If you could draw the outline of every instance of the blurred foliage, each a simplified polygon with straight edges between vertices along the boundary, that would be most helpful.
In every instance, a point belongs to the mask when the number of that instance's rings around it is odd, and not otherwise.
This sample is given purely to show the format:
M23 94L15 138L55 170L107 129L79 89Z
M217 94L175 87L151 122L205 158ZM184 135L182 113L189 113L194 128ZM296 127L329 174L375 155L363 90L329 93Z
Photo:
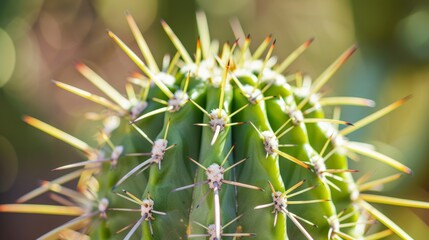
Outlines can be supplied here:
M133 48L137 49L122 13L128 9L135 17L158 62L166 51L174 55L173 47L161 29L159 19L165 19L183 41L188 49L193 49L196 41L195 11L200 8L207 13L212 34L222 42L235 40L229 26L230 18L238 17L246 32L251 34L253 47L267 35L272 34L277 39L276 54L281 58L285 57L296 47L310 37L316 37L316 43L292 66L291 71L301 70L314 77L345 49L354 43L358 43L360 50L333 79L327 92L342 95L366 97L375 100L380 107L409 94L413 94L413 100L400 109L367 128L355 134L351 138L371 142L383 152L404 162L414 170L414 177L406 176L400 185L392 185L392 195L429 201L429 178L426 172L429 168L429 129L426 124L429 118L429 28L429 2L424 0L350 0L301 1L261 0L176 1L172 0L128 0L122 1L90 0L2 0L0 7L0 203L11 202L35 187L40 179L50 179L58 174L49 170L66 163L74 162L80 157L74 150L42 133L23 124L20 117L24 114L35 116L88 141L94 141L89 134L87 120L80 117L86 112L94 110L94 105L54 87L49 83L52 78L86 89L94 89L74 71L73 65L77 60L86 62L115 86L121 86L128 75L137 70L127 57L117 49L105 33L106 28L111 29ZM32 239L52 228L62 219L55 217L2 214L0 218L0 239ZM415 236L428 236L429 212L392 207L391 215L400 215L398 224ZM343 110L343 120L354 121L375 110L351 107ZM375 173L388 171L365 158L360 161ZM49 201L40 197L39 202Z

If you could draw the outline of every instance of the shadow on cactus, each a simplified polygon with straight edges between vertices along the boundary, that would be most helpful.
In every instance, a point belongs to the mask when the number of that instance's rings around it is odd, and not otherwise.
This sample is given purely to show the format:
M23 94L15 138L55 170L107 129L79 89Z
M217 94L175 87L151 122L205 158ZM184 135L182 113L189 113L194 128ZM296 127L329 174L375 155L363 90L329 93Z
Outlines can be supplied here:
M197 238L210 239L253 237L257 239L379 239L395 234L404 239L413 238L376 208L373 203L422 208L429 208L428 203L366 193L398 179L403 173L410 174L411 170L399 162L374 150L370 145L348 140L347 135L382 117L402 105L408 97L395 102L352 124L340 119L340 109L344 106L374 107L372 100L352 97L324 97L319 92L337 70L356 51L355 46L348 49L314 81L298 73L283 75L288 66L312 44L312 39L305 42L280 63L272 55L276 43L268 36L253 53L249 50L250 39L237 24L232 27L237 39L232 45L211 40L204 12L197 12L197 20L199 33L195 53L190 55L168 25L162 20L162 26L178 52L173 56L165 55L162 66L158 65L131 15L127 13L126 18L143 56L143 61L112 32L107 33L143 72L131 75L125 85L126 97L113 88L101 77L84 64L77 64L76 69L108 97L102 97L64 83L53 81L56 86L101 105L108 111L90 116L101 120L97 146L91 146L75 137L32 117L24 117L24 121L82 151L86 157L83 161L59 167L55 171L68 171L60 178L44 182L37 188L19 199L17 204L0 205L0 211L75 216L72 220L45 234L40 239L110 238L173 239ZM354 169L348 169L348 161L357 155L364 155L398 170L398 174L373 180L367 175L355 180ZM38 205L25 203L47 191L59 205ZM77 180L76 189L69 189L63 184ZM325 117L324 108L334 108L332 117ZM375 221L381 222L382 229L370 229Z

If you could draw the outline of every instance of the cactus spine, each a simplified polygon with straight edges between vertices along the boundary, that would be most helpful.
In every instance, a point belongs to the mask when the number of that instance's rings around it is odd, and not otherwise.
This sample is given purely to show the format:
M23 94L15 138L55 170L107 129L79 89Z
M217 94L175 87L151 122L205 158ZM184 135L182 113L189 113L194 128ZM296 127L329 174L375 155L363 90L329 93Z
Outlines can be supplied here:
M56 86L101 105L108 110L96 117L102 119L97 146L92 146L60 130L32 117L24 117L25 122L69 144L82 152L87 159L55 169L59 171L72 171L59 178L43 183L40 187L18 199L18 204L0 205L0 212L27 212L76 216L75 218L44 235L40 239L73 239L78 237L99 239L114 238L168 239L201 238L213 239L251 237L258 239L378 239L394 234L404 239L412 239L408 234L374 207L370 203L381 203L423 208L429 208L428 203L382 196L365 192L398 179L402 173L410 174L411 170L399 162L378 152L364 144L347 140L347 135L383 116L403 104L408 98L401 99L353 124L340 120L338 114L331 118L325 117L324 109L331 106L353 105L371 107L374 103L368 99L345 97L322 97L318 92L357 48L352 47L346 51L314 81L298 73L283 75L288 66L312 43L312 39L305 42L283 61L278 63L272 55L276 43L268 36L252 54L249 48L251 37L239 36L231 46L227 43L220 47L217 41L211 41L204 13L198 12L197 19L200 36L193 59L169 26L162 20L162 26L178 51L172 59L167 55L159 68L131 15L127 13L126 18L142 52L143 61L111 31L107 33L142 71L131 76L125 86L127 97L122 95L86 65L78 63L75 68L109 98L98 96L64 83L53 81ZM348 166L348 157L355 154L367 156L397 169L398 174L370 181L367 175L357 180ZM59 205L37 205L24 203L47 191L54 192ZM367 236L367 229L375 219L383 224L385 229ZM78 178L76 189L65 188L63 184Z

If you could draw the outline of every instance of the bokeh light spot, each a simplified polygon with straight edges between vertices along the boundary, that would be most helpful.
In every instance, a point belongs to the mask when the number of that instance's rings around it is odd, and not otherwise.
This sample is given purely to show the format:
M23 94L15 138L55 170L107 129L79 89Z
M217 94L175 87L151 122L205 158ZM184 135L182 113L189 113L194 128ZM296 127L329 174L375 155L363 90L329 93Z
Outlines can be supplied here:
M0 29L0 83L0 88L6 84L10 79L14 70L15 66L16 55L15 48L13 41L7 32L1 28Z
M237 0L232 2L228 0L209 1L203 0L197 0L198 4L205 10L203 11L209 12L213 14L226 16L236 13L234 12L238 12L245 7L248 7L249 5L254 3L254 1L242 0Z
M94 5L99 15L108 28L114 32L123 31L124 27L125 20L118 21L118 19L124 19L124 12L128 10L132 14L136 21L140 29L143 33L154 22L157 11L157 0L141 0L137 1L133 0L113 1L102 0L98 0L95 5Z
M429 58L429 52L428 48L429 44L429 33L428 29L429 17L429 9L420 9L410 15L401 22L398 26L398 32L400 40L411 52L415 57L427 59Z
M0 135L0 192L3 192L8 190L12 185L16 177L17 173L17 157L16 152L14 148L10 142L4 137Z
M41 14L40 19L40 28L42 35L47 43L54 48L59 49L61 48L62 41L62 37L60 28L59 24L54 17L53 17L47 13L43 14Z

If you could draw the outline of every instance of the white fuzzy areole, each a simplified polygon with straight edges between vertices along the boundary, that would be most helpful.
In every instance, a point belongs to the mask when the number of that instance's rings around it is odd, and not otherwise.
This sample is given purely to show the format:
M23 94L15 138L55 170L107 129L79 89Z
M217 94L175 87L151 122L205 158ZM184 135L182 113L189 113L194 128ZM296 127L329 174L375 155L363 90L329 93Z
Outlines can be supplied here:
M209 240L214 240L218 239L216 237L216 226L214 224L210 224L207 228L207 232L210 236L209 235ZM221 235L222 233L222 228L221 230Z
M350 194L350 198L352 202L354 202L358 200L359 198L360 192L358 188L355 183L350 181L348 184L348 191Z
M146 217L145 220L151 219L153 218L152 214L154 202L152 199L144 199L142 202L144 203L141 206L141 216L144 217L144 216Z
M277 212L283 212L283 209L287 209L287 199L286 197L282 197L282 193L278 191L272 194L272 195L274 206L274 210Z
M214 189L214 183L217 183L219 189L221 188L222 182L224 178L224 168L220 166L217 164L213 164L208 167L206 172L208 183L210 189Z
M372 220L370 219L373 219L371 215L365 211L363 211L358 205L357 207L358 211L362 213L363 214L360 214L356 222L360 223L361 222L367 222ZM357 224L354 230L355 235L361 235L356 238L358 240L363 240L366 238L362 236L362 232L363 233L366 232L367 228L366 230L367 225L365 224Z
M287 89L290 89L290 85L288 84L287 83L286 79L283 75L276 72L268 68L265 68L261 77L261 81L265 83L272 84L278 86L283 86Z
M245 61L242 68L249 71L253 73L260 71L263 65L263 61L259 59L255 60L249 60Z
M245 61L242 68L249 71L253 73L259 73L263 67L264 65L264 61L260 59L256 59L258 60L249 60ZM277 57L274 56L270 58L265 65L265 69L269 69L276 64L277 60Z
M320 178L324 178L324 174L323 176L324 171L326 171L326 166L324 162L324 160L321 156L317 154L313 154L310 159L311 159L311 163L313 164L314 168L314 169L316 173Z
M139 101L138 100L130 109L131 120L132 119L138 118L136 117L139 116L144 109L148 106L147 102Z
M155 78L159 80L165 84L169 86L170 86L174 85L175 81L175 80L174 76L171 75L164 72L160 72L156 74L155 73Z
M309 102L315 110L320 109L321 109L321 105L320 105L319 101L321 97L320 94L316 94L318 93L314 94L310 97Z
M332 125L332 124L325 122L319 122L317 124L327 137L331 137L331 141L336 150L337 153L341 155L347 155L347 150L345 146L347 145L348 141L348 139L340 134Z
M256 104L260 102L263 98L263 94L262 93L259 89L254 87L255 86L248 85L244 85L243 88L244 93L248 98L249 102L253 103L251 104Z
M296 125L301 124L304 119L304 117L301 111L297 109L295 109L289 108L288 110L287 108L287 113L292 120L293 124Z
M303 81L302 87L296 87L294 90L294 95L299 96L297 97L303 98L307 97L311 92L312 82L311 78L307 75L305 75Z
M264 131L260 134L263 136L264 140L264 147L266 151L269 155L273 155L275 154L275 150L278 150L278 140L274 133L272 131L266 130L268 131Z
M109 204L109 200L106 198L102 198L99 202L98 207L99 213L100 211L100 215L102 218L106 218L107 217L106 212L108 208Z
M168 106L172 107L171 112L175 112L181 109L182 106L187 102L189 98L188 94L184 92L181 90L177 90L172 98L168 100Z
M223 77L222 75L214 75L216 76L212 76L209 80L209 81L213 87L218 88L221 86Z
M186 74L190 73L193 76L203 81L207 81L213 77L214 76L221 76L222 72L222 70L218 67L213 59L208 59L200 62L198 66L194 63L185 65L180 69L181 73Z
M220 128L220 131L224 130L225 126L228 122L228 117L226 112L222 109L220 116L221 115L219 118L219 109L213 109L209 115L210 115L210 119L209 124L213 132L216 131L217 126L221 127Z
M340 223L338 219L338 216L336 215L334 215L328 218L327 219L328 223L330 226L330 231L332 232L331 239L333 239L333 237L337 234L334 234L340 231Z
M106 135L110 135L111 131L112 132L119 127L120 123L120 118L117 116L107 116L103 121L103 127L104 125L103 131Z
M123 152L124 151L124 147L122 146L116 146L114 150L112 151L111 158L111 164L112 166L116 166L119 158Z
M106 198L102 198L99 203L98 206L98 210L101 212L105 212L107 209L109 205L109 200Z
M233 74L238 78L244 77L245 78L251 79L253 83L257 83L257 78L250 70L242 68L238 68L234 70Z
M163 139L157 139L154 143L151 152L151 158L154 163L158 163L162 160L165 153L165 149L167 148L168 141Z

